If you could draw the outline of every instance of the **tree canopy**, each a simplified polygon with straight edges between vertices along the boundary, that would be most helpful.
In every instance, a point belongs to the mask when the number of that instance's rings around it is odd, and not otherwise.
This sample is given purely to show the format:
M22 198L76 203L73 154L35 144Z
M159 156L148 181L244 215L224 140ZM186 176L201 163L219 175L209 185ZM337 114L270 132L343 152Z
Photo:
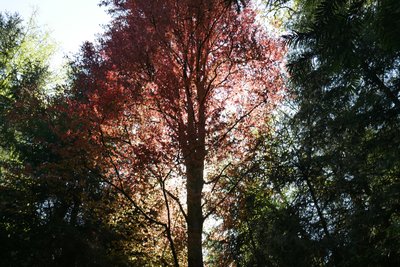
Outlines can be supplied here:
M96 161L100 168L109 170L104 179L118 189L147 220L162 229L175 265L203 266L202 243L203 222L227 201L237 182L224 179L225 173L237 168L243 168L255 150L257 137L266 130L266 115L276 100L277 93L283 88L279 68L284 46L279 40L268 37L256 23L254 11L244 8L241 13L220 1L139 1L105 2L114 18L99 47L88 44L84 47L82 60L76 64L75 88L84 99L71 99L71 107L87 118L85 131L90 131L94 147L102 155L96 155ZM155 212L153 206L159 207Z

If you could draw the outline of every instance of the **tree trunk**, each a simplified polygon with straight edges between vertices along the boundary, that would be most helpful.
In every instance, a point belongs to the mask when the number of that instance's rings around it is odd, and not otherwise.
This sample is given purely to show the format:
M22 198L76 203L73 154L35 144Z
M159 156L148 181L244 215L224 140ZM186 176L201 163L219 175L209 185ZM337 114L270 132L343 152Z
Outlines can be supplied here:
M202 244L202 239L203 217L201 203L201 197L203 186L203 175L204 165L203 161L197 164L188 164L187 169L187 230L188 238L187 242L188 258L188 267L203 267Z

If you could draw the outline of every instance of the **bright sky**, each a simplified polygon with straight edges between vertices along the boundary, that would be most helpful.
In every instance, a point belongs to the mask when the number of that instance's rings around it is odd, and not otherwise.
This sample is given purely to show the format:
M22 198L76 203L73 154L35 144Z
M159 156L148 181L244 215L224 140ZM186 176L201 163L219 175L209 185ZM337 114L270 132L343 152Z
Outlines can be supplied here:
M55 65L60 64L64 55L78 52L79 48L85 40L94 41L96 34L100 33L104 30L101 25L105 25L109 21L109 17L104 8L98 6L99 0L0 0L0 12L8 11L12 13L16 12L20 14L26 21L30 18L34 11L37 11L36 20L39 26L50 31L52 39L55 39L59 46L59 52L55 55L54 62Z

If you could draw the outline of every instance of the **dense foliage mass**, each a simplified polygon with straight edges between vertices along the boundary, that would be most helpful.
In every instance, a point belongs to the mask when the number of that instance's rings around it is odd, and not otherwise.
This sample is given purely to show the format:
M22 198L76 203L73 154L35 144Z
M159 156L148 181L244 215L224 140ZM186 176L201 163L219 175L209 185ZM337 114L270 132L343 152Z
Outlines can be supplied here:
M232 215L236 218L227 228L231 236L230 246L224 248L225 253L231 252L231 260L247 266L398 266L400 261L399 246L399 204L400 168L399 95L400 91L398 25L400 18L398 1L296 1L297 9L290 23L292 33L287 37L291 48L288 57L288 70L290 74L290 96L287 104L283 107L276 134L268 136L261 158L255 162L257 169L249 178L249 183L243 190L240 205L232 207Z
M117 235L107 223L107 218L112 208L109 204L112 200L95 175L82 167L86 154L78 147L71 147L71 141L65 135L72 122L60 108L62 98L49 99L46 94L46 87L50 80L48 68L48 60L53 47L47 40L45 34L32 24L25 25L17 15L0 14L0 160L0 241L1 245L0 258L0 266L106 266L119 264L107 255L108 248Z
M265 33L271 26L263 28L250 0L169 0L159 1L137 0L102 0L112 17L111 23L97 44L85 43L80 54L70 63L68 80L62 85L54 85L48 66L52 46L46 35L31 22L26 24L16 15L0 14L0 245L0 266L364 266L400 266L400 2L396 0L289 0L264 1L276 25L285 24L287 47L281 40ZM47 93L54 86L63 87L62 94ZM286 55L286 68L281 60Z

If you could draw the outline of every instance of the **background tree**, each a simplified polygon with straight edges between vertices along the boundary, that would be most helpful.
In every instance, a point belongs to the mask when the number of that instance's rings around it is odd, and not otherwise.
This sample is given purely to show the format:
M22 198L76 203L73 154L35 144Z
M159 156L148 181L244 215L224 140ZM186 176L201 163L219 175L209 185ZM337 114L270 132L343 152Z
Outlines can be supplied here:
M18 251L25 256L22 246L23 242L27 238L26 229L30 229L30 225L36 223L35 206L30 206L32 195L29 189L31 185L29 180L16 174L23 166L20 155L22 150L27 151L27 143L13 118L19 103L28 95L43 84L44 80L47 75L46 62L48 58L45 51L50 51L46 45L39 47L36 53L30 49L40 38L36 39L32 28L25 29L20 18L16 15L0 14L1 45L0 68L0 117L0 159L1 199L1 239L4 246L2 259L11 261L4 264L10 264L17 261L21 256Z
M202 266L202 236L204 220L220 208L239 182L227 179L226 173L240 166L244 168L253 153L258 135L268 130L264 127L265 116L282 84L279 72L283 44L278 41L267 37L254 21L254 14L248 7L238 15L236 11L221 1L105 1L113 17L113 21L99 46L85 45L83 57L77 62L76 93L82 95L82 101L71 100L71 109L79 111L82 117L88 118L86 126L75 135L91 134L93 156L100 169L109 170L104 179L120 191L147 221L159 226L168 241L169 250L175 265L186 262L183 257L186 253L183 245L186 241L188 266Z
M0 237L2 246L0 262L2 266L105 266L123 264L108 254L109 246L117 236L106 223L111 212L113 198L109 196L109 190L100 184L95 173L89 173L83 166L85 156L78 147L73 147L67 133L72 121L55 106L60 106L61 98L49 98L46 94L49 84L48 62L53 46L48 42L47 35L31 22L27 25L16 15L0 14L0 52L0 176Z
M322 231L321 236L326 240L327 250L332 252L332 262L336 265L398 265L398 250L399 244L392 239L398 237L398 223L399 205L396 193L399 187L399 127L399 75L398 71L399 49L397 35L390 25L399 24L399 4L394 1L379 2L361 1L330 1L311 6L309 12L300 17L296 28L300 33L293 36L293 43L299 49L292 54L290 69L293 76L295 92L299 100L299 111L295 118L298 129L297 139L302 140L302 153L299 161L305 181L308 185ZM302 20L311 16L312 23Z
M233 205L231 212L237 219L227 226L226 232L230 233L231 241L226 245L217 241L215 247L232 254L230 260L245 266L394 266L399 264L399 201L399 85L399 45L398 40L399 6L398 1L297 1L295 6L298 10L290 24L292 34L288 36L291 47L289 51L290 93L289 105L282 109L290 117L276 127L276 135L265 144L261 156L262 162L255 161L256 171L245 177L250 178L249 187L242 190L240 205ZM261 181L253 185L257 178Z

